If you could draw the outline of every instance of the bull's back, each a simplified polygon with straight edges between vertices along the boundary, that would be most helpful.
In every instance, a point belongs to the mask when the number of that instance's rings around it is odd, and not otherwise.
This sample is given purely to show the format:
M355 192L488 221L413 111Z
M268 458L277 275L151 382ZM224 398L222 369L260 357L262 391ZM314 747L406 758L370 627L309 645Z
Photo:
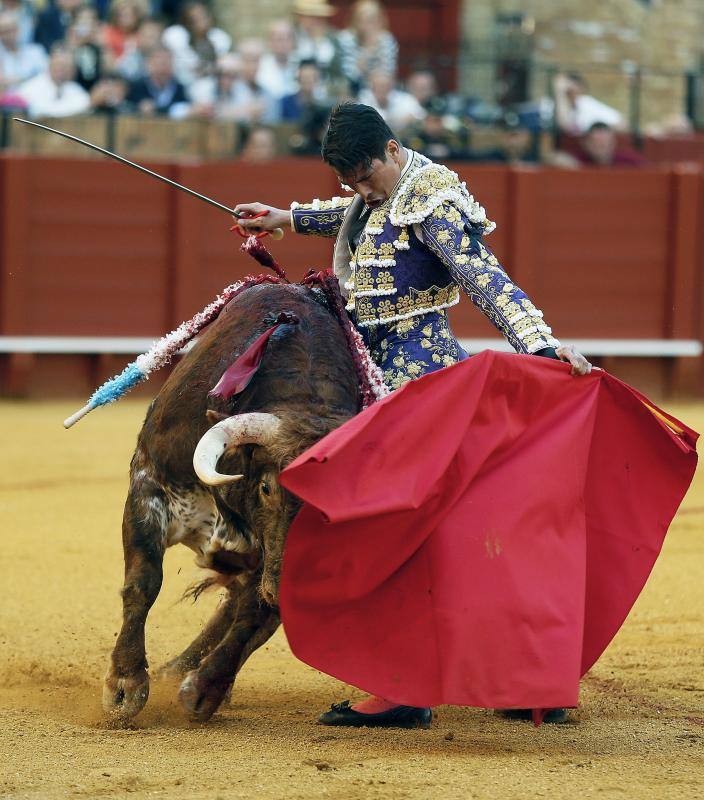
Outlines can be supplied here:
M263 284L249 289L232 300L174 370L153 402L140 435L140 445L156 468L169 474L173 480L178 473L185 482L193 479L192 454L198 441L208 427L205 413L210 407L228 414L262 411L275 412L277 408L312 409L323 417L328 412L353 415L358 410L358 388L355 370L342 330L333 315L315 299L312 290L298 285ZM273 325L281 312L291 313L299 319L299 325L283 324L270 339L261 366L246 389L230 401L207 397L208 393L235 359L262 333Z

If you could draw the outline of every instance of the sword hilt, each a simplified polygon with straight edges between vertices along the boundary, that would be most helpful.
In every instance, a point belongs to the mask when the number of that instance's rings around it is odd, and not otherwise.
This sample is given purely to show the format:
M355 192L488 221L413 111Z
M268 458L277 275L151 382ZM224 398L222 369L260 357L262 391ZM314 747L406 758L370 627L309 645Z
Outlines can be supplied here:
M275 240L281 240L284 235L283 229L277 227L271 231L261 231L257 234L255 233L255 229L247 229L256 235L265 235L269 234ZM240 212L233 212L233 216L237 219L243 218L250 219L256 219L256 218L265 216L270 212L266 211L262 212L251 217L246 217Z

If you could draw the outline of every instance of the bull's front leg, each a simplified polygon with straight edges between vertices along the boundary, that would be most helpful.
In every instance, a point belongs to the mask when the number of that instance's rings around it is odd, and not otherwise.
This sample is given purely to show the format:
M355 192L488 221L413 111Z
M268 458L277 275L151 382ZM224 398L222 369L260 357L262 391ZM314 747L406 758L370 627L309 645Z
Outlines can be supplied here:
M121 718L128 719L138 714L148 700L149 684L145 646L145 624L149 611L157 597L162 583L162 568L166 537L167 507L162 491L146 492L143 486L136 489L133 483L128 496L123 517L123 544L125 564L125 579L122 591L123 611L123 623L111 656L111 662L105 678L103 692L103 706L105 710Z
M229 587L226 595L203 630L181 654L165 664L158 671L159 677L172 678L183 678L188 672L197 668L205 656L211 653L214 649L223 639L234 623L238 606L239 587L234 589Z
M228 693L241 666L251 653L271 637L280 623L278 612L261 602L258 591L258 581L253 580L240 594L236 619L222 641L201 663L198 669L189 673L181 685L179 696L181 703L191 720L204 723L214 714Z

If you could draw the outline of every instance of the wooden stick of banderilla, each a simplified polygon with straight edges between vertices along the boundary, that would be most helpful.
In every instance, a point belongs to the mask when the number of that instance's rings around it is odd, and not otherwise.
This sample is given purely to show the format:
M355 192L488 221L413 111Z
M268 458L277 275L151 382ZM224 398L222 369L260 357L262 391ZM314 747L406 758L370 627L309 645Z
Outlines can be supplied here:
M13 121L32 126L53 133L80 144L144 173L194 197L237 218L243 218L244 215L213 199L191 189L162 175L113 152L75 136L39 123L20 118L14 117ZM278 240L285 234L281 228L277 228L270 232L273 239Z

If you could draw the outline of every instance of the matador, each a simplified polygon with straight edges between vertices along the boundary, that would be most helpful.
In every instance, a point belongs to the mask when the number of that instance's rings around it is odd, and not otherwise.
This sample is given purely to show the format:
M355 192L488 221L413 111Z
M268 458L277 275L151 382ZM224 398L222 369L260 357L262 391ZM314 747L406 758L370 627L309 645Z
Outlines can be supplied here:
M342 186L354 194L310 203L293 202L290 211L256 203L239 204L235 209L240 227L249 232L268 231L287 226L298 234L335 237L334 266L351 317L391 389L469 357L450 329L447 310L459 302L461 289L519 353L556 358L571 364L573 376L589 374L592 365L570 345L562 345L529 297L512 281L483 239L496 227L454 171L404 147L379 114L369 106L345 102L333 111L322 147L322 158L334 171ZM335 725L392 727L427 726L432 718L432 709L400 706L374 696L354 704L336 703L318 719L324 724ZM544 721L563 721L566 711L554 708ZM507 715L530 718L530 710L518 709Z

